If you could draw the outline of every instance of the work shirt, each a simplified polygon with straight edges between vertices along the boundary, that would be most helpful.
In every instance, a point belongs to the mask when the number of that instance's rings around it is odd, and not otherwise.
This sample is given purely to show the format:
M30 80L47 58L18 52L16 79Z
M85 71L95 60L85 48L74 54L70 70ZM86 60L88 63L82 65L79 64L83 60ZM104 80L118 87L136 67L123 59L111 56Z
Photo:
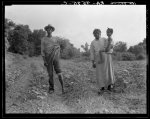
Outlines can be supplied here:
M41 40L41 55L44 56L46 55L44 54L49 54L51 51L52 46L57 45L58 45L57 42L57 41L56 37L50 37L52 38L47 37L43 37Z

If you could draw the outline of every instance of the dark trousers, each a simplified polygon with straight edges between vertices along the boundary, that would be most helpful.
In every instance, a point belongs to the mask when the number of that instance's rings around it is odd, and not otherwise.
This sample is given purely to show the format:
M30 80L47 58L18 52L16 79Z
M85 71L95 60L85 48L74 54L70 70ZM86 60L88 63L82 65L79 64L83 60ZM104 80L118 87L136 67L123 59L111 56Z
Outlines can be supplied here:
M54 69L56 73L57 74L61 73L60 63L59 56L60 55L55 55L55 58L54 56L53 62L50 62L47 67L47 69L49 76L49 87L50 85L49 89L51 90L54 90L54 86L53 73Z

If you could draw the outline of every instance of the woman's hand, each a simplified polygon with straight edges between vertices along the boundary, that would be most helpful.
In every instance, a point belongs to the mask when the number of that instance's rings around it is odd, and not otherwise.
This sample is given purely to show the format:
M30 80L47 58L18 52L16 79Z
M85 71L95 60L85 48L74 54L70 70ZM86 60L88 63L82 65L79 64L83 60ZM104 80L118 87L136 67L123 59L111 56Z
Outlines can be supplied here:
M93 68L96 68L96 63L93 61L92 60L93 66L92 64Z
M48 66L49 65L45 62L44 61L44 66Z
M44 66L48 66L48 65L44 56L43 55L44 65Z

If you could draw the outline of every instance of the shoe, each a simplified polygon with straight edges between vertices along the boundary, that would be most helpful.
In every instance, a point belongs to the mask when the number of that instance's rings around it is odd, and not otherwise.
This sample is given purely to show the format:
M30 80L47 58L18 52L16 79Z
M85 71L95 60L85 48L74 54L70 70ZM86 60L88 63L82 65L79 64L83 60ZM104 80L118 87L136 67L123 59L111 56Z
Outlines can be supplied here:
M66 92L66 90L64 89L62 89L62 94L65 94Z
M107 90L112 91L113 91L113 85L109 85L107 89Z
M54 93L54 90L51 89L47 92L50 94Z
M104 88L103 86L100 90L99 92L98 90L98 95L102 95L104 92Z

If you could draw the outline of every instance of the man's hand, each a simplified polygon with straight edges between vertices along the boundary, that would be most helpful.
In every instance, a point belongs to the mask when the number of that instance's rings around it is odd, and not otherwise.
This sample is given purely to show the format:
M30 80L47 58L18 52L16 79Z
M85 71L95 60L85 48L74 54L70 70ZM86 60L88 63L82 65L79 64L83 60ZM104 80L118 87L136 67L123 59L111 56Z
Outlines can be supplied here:
M47 65L46 60L44 56L43 55L44 65L44 66L48 66L48 63Z
M94 68L96 68L96 64L94 62L93 67Z
M92 64L93 68L96 68L96 63L93 61L92 60L93 66Z
M44 61L44 66L48 66L49 65L45 62Z

